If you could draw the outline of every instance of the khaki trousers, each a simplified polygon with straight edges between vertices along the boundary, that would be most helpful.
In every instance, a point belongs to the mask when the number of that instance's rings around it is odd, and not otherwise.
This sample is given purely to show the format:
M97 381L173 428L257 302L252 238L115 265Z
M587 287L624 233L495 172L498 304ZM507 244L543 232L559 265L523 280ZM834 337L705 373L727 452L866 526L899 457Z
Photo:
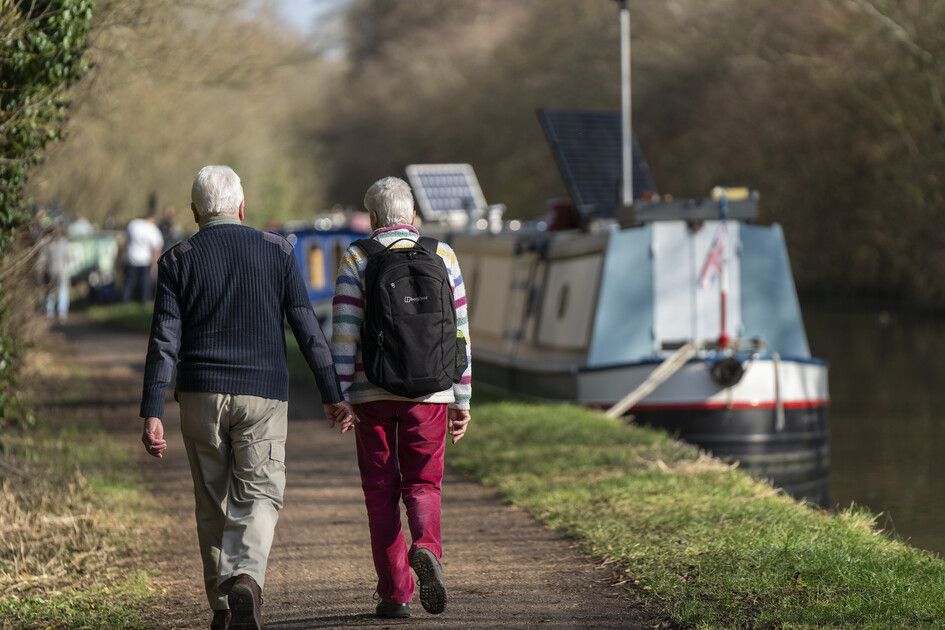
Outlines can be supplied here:
M179 392L182 432L194 483L196 521L207 597L211 608L217 610L228 608L226 597L217 589L221 583L240 574L249 574L260 586L264 586L267 563L279 511L282 507L285 484L285 445L287 429L287 402L254 396Z

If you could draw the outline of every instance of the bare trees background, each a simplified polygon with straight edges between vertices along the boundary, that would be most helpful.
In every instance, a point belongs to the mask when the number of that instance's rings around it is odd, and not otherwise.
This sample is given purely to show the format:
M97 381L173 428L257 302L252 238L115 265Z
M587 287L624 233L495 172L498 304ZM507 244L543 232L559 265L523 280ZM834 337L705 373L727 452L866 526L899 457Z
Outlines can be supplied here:
M676 195L703 195L715 184L744 184L763 191L764 218L784 223L801 285L828 291L866 291L945 307L945 202L941 177L945 163L945 83L945 4L927 0L794 0L634 0L634 125L659 188ZM358 106L337 111L330 133L319 136L317 144L333 146L336 172L330 189L337 198L355 201L355 184L414 160L460 160L474 163L489 199L505 201L518 216L535 216L544 199L563 190L533 114L538 106L618 107L617 8L610 2L559 0L508 3L448 2L385 3L378 0L359 0L350 31L351 49L368 52L351 58L347 84ZM469 35L477 23L491 20L490 38L476 55L463 51L463 37L450 32L449 25L461 24ZM448 25L434 24L409 13L449 4L450 11L432 14ZM376 83L398 86L410 95L393 104ZM365 136L373 138L367 156L352 139ZM441 34L434 42L411 31ZM382 41L379 53L361 40ZM372 35L385 28L403 37Z
M75 96L75 106L65 142L57 146L33 181L34 197L99 222L111 220L120 223L143 212L149 195L155 194L160 205L175 207L182 222L189 217L189 182L200 165L217 162L231 164L242 176L257 224L290 218L303 201L309 213L319 207L309 200L321 197L321 181L307 157L294 149L294 128L287 122L291 112L309 102L319 80L316 55L298 36L288 32L271 10L251 11L243 0L109 0L98 11L96 34L89 53L94 65L91 74Z
M110 20L100 22L92 53L97 65L69 128L69 137L35 178L37 196L95 218L125 219L140 210L151 190L164 202L185 208L190 175L201 163L229 162L242 174L256 222L305 216L334 203L357 204L367 183L413 162L462 161L474 164L489 200L506 202L514 216L531 217L541 212L544 199L565 192L533 112L539 106L616 109L619 95L616 5L603 0L349 0L312 42L289 33L268 14L238 0L190 0L186 3L111 0ZM945 307L945 63L945 3L927 0L633 0L635 127L659 189L679 196L704 194L715 184L745 184L762 191L764 219L784 223L800 284L808 288L890 295L937 307Z

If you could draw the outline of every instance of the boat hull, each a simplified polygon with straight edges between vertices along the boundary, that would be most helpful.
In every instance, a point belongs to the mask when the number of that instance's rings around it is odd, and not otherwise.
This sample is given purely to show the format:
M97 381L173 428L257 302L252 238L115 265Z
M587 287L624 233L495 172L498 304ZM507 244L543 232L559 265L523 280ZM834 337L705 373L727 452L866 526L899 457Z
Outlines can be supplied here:
M723 460L736 463L754 476L766 479L792 496L823 506L830 503L830 463L828 441L828 407L824 404L784 409L783 425L779 428L774 414L769 408L721 408L673 410L669 409L639 411L633 414L635 422L665 430L685 441L697 445Z
M710 369L716 358L710 356L692 360L628 412L634 422L662 429L727 461L735 462L751 474L768 480L794 497L820 505L829 505L828 388L826 363L814 360L769 357L744 357L745 374L739 383L729 388L721 387L711 379ZM521 394L574 402L600 408L608 407L641 384L659 362L647 362L592 369L558 369L535 365L517 365L498 356L479 355L474 362L475 377Z

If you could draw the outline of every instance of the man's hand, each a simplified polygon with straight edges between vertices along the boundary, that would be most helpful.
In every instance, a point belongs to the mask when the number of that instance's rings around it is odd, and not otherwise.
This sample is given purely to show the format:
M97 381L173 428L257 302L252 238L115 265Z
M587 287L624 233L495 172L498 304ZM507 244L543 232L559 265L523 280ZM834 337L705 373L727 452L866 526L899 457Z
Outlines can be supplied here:
M164 438L164 430L162 420L156 417L150 417L144 420L144 424L142 440L148 453L154 457L159 458L163 458L166 450L166 442Z
M338 403L322 405L330 428L334 428L336 423L340 424L342 434L348 431L359 421L351 405L346 401L342 401Z
M459 441L464 436L471 418L470 410L448 409L448 428L453 444Z

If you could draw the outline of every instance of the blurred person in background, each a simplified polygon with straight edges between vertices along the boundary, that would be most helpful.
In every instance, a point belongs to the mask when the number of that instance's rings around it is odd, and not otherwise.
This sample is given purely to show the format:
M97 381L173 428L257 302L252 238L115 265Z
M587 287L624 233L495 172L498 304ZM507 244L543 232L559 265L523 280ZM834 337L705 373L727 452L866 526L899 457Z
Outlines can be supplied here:
M158 226L164 241L164 250L166 251L181 241L184 237L185 233L182 227L175 220L176 213L173 207L168 206L164 208L161 220Z
M71 279L71 268L73 261L69 240L65 237L65 230L60 226L55 228L51 234L52 239L45 247L42 255L44 267L44 277L46 284L45 312L48 319L58 317L59 322L65 321L69 311L69 306Z
M151 287L152 271L163 249L164 239L156 223L156 211L150 210L145 217L132 220L127 227L125 254L124 279L122 298L122 303L132 300L135 289L137 289L140 303L144 304L151 296Z

